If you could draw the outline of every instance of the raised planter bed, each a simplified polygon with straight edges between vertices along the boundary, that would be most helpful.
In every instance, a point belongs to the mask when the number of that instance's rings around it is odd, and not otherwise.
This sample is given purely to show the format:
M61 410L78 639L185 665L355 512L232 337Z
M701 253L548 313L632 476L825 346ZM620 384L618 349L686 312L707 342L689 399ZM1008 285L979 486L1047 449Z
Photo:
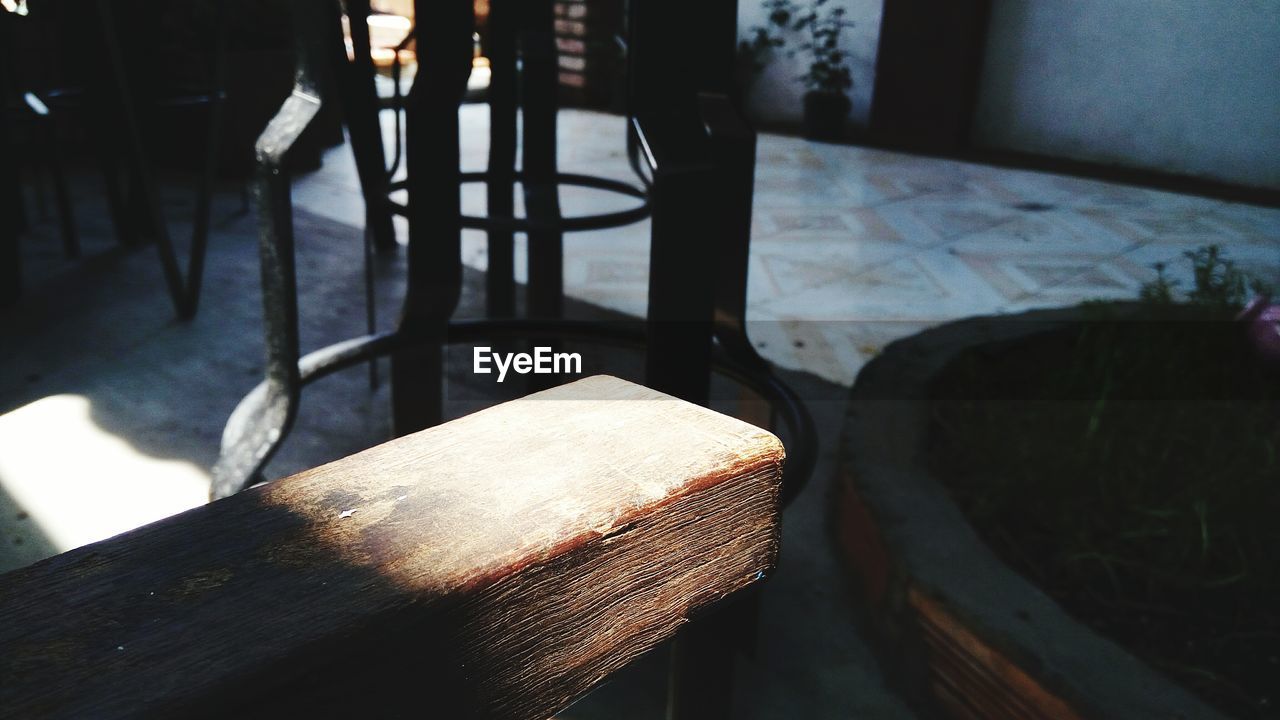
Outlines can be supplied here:
M1010 342L1061 329L1081 318L1081 310L1069 309L970 319L945 325L892 344L861 372L853 389L842 444L842 475L836 509L839 541L862 589L870 626L889 668L907 695L957 718L1216 718L1225 717L1109 640L1073 619L1046 594L1007 567L984 544L929 469L930 384L961 353L983 345Z

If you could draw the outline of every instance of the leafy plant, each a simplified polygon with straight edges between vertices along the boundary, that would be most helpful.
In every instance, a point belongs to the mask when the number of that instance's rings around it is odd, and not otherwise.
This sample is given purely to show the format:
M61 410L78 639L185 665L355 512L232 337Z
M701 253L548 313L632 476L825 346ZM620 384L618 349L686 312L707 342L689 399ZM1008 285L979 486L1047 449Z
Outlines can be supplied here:
M754 75L763 71L773 50L785 46L785 39L780 33L790 27L791 19L798 7L790 0L764 0L763 4L767 17L767 24L750 27L748 38L740 41L738 46L740 62Z
M1156 278L1141 288L1142 306L1086 303L1083 322L1014 342L971 349L952 362L934 384L931 465L983 537L1000 556L1081 619L1236 717L1271 717L1255 712L1273 693L1275 641L1280 635L1280 566L1272 561L1280 536L1275 516L1280 500L1280 377L1254 353L1235 319L1249 289L1263 295L1267 289L1232 262L1220 246L1207 245L1182 254L1191 267L1192 287L1182 292L1164 264L1155 264Z
M1139 293L1139 298L1142 302L1152 305L1171 305L1174 299L1173 292L1177 281L1168 279L1165 273L1166 263L1158 262L1151 265L1158 275L1154 280L1143 284Z
M798 17L792 25L792 29L808 33L808 39L798 45L798 50L808 55L810 59L809 69L800 78L811 91L841 93L852 86L852 77L848 62L848 53L840 47L840 36L844 29L853 27L853 23L845 18L845 9L837 6L824 8L830 0L814 0L807 10Z
M786 46L787 35L798 34L801 38L787 54L793 58L798 52L808 57L809 65L805 73L798 78L810 91L842 93L853 85L848 52L841 47L841 35L845 29L854 27L854 23L847 19L845 8L833 5L830 0L813 0L805 6L790 0L764 0L763 4L767 17L767 25L751 27L748 38L740 42L739 51L745 65L754 73L762 71L772 50Z
M1249 290L1258 295L1270 295L1269 288L1259 279L1250 277L1227 258L1221 247L1215 243L1182 253L1192 264L1194 287L1186 294L1188 302L1208 308L1223 310L1237 310L1245 303ZM1139 296L1141 301L1153 305L1168 305L1174 302L1176 282L1165 275L1166 263L1154 263L1157 278L1141 286Z

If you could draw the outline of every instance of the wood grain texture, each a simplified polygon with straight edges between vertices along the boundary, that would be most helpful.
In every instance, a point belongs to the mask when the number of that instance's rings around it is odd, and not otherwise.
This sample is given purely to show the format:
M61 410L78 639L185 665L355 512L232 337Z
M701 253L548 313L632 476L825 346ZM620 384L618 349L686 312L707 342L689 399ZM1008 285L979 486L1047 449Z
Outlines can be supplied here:
M624 381L601 375L468 416L0 577L0 715L20 717L251 716L303 711L324 715L546 718L640 653L671 635L693 611L765 576L776 561L778 497L783 451L776 437L755 427Z

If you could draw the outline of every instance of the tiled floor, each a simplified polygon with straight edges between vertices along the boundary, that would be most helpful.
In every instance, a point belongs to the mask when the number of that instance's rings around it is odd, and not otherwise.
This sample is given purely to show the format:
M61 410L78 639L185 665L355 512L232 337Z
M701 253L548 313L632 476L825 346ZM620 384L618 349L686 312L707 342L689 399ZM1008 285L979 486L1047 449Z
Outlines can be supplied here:
M1005 169L848 146L817 144L791 137L761 135L759 145L749 285L749 332L763 355L786 368L805 370L841 385L849 385L864 362L888 342L928 326L963 316L1072 304L1090 298L1133 298L1156 262L1170 262L1170 275L1189 286L1189 265L1179 258L1184 251L1215 242L1250 272L1280 287L1280 210L1049 174ZM565 279L569 296L628 314L644 315L647 295L648 222L621 229L569 234L565 244ZM623 149L623 118L597 113L566 110L559 119L561 169L631 180ZM363 204L350 151L340 147L327 155L322 169L295 179L294 199L298 209L351 226L363 225ZM90 260L78 266L58 257L56 230L51 221L38 228L50 261L29 266L28 281L35 285L70 268L93 267L94 238L111 247L97 186L92 180L77 205ZM486 162L488 118L483 104L462 107L463 162L466 169L482 169ZM625 207L631 200L596 191L571 188L562 191L563 210L570 216ZM79 335L83 344L112 352L135 352L128 339L93 320ZM14 342L27 350L0 359L0 368L47 371L50 358L39 357L42 339ZM159 303L120 308L113 321L133 326L168 310ZM464 235L464 262L476 269L486 269L485 238L470 230ZM185 468L193 483L165 508L186 506L201 495L208 467ZM464 187L464 208L471 213L484 213L484 188L477 184ZM234 216L238 197L220 193L214 215ZM111 472L118 477L142 477L123 454ZM0 447L12 438L16 418L0 416ZM113 279L109 287L147 286L148 278ZM522 281L523 243L517 239L517 274ZM76 358L59 357L56 364L70 373ZM112 528L128 527L129 512L120 512ZM6 331L33 325L13 317ZM252 251L231 262L255 262ZM397 219L402 239L408 229Z
M968 315L1068 304L1094 297L1133 297L1155 263L1204 244L1219 243L1247 269L1273 282L1280 280L1280 211L1072 178L1008 170L768 135L760 137L749 288L749 330L761 353L782 366L811 372L837 385L802 376L824 437L824 474L811 482L784 515L783 561L764 598L759 660L750 667L751 717L911 717L903 701L887 691L873 654L856 633L850 592L825 527L833 438L838 435L847 386L865 361L887 343L929 325ZM253 218L239 213L234 187L218 194L203 307L192 323L174 322L150 248L115 249L90 177L88 196L77 200L86 257L72 263L61 258L52 221L36 227L27 245L30 287L21 306L0 312L0 570L15 567L202 502L222 425L238 398L262 376ZM326 155L324 169L295 179L303 346L309 349L361 332L359 230L365 216L350 152L340 147ZM299 424L268 474L276 477L353 451L386 436L386 389L371 394L360 370L309 387ZM567 293L576 299L643 316L647 296L648 224L569 236L565 245ZM560 122L562 169L628 179L620 117L565 111ZM574 707L575 717L656 716L636 696L661 704L662 667L649 668L657 688ZM483 105L463 107L464 166L480 170L486 158L487 116ZM591 191L565 190L561 202L569 215L622 207L629 201ZM377 263L385 328L403 275L403 253ZM464 261L475 270L486 268L485 237L470 231L464 237ZM467 212L484 211L484 189L476 184L463 192ZM170 205L176 216L190 211L190 197ZM1188 283L1185 263L1172 273ZM480 307L477 291L463 305Z
M1255 274L1280 286L1280 210L1056 175L927 158L857 147L817 144L791 137L762 135L759 145L749 287L749 330L765 356L786 367L807 370L840 384L849 384L867 357L892 339L925 326L968 315L1067 305L1094 298L1132 298L1153 273L1153 262L1170 262L1171 275L1189 286L1189 265L1179 259L1183 252L1210 243L1220 243L1237 262ZM566 285L572 296L627 313L643 315L647 296L647 223L620 230L573 234L566 240ZM622 147L623 119L590 112L564 112L560 124L562 169L630 179ZM353 224L363 217L353 166L344 158L299 181L294 195L300 206ZM487 150L487 112L482 105L463 107L464 165L483 169ZM566 213L593 212L626 204L601 192L569 190L561 196ZM486 266L483 234L468 232L465 241L465 262L479 270ZM464 204L470 212L484 212L483 190L477 185L464 191Z

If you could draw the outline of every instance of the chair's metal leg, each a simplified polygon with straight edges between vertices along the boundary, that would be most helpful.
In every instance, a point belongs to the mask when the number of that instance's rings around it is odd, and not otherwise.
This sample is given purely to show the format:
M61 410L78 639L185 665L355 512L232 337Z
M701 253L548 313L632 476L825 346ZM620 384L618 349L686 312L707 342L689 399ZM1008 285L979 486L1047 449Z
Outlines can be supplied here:
M761 366L763 362L748 340L745 323L747 300L756 146L756 135L727 95L705 94L699 98L700 114L705 120L713 163L717 169L716 186L721 203L717 254L719 258L715 277L716 327L717 339L735 361L749 367Z
M491 74L488 95L490 119L490 145L488 161L487 213L490 218L512 217L514 213L514 177L517 141L517 96L516 23L520 9L514 6L522 0L499 0L491 2L488 23L489 42L488 46ZM487 236L486 312L489 318L510 317L515 315L514 234L509 227L489 229Z
M521 55L521 101L523 116L522 147L523 186L526 214L533 228L527 233L528 277L527 294L527 310L530 318L559 318L563 311L563 233L557 228L562 219L556 179L557 153L558 70L554 31L554 3L550 0L525 0L522 4L523 16L520 31ZM529 391L544 390L555 384L553 376L532 375L524 380ZM548 343L554 353L558 348L555 343Z
M19 242L19 221L21 200L20 195L21 190L15 162L0 163L0 307L8 306L20 299L22 286L21 256ZM7 110L0 105L0 143L8 144L9 132Z
M352 42L354 59L347 63L339 34L335 36L343 97L343 112L366 205L366 224L370 231L375 248L380 252L393 251L397 248L391 210L387 200L386 162L379 118L380 105L374 81L375 72L371 56L367 19L370 13L370 0L347 0L346 7Z
M72 204L62 162L60 146L58 142L55 121L52 116L46 116L44 120L47 129L48 153L48 160L54 191L54 197L65 254L68 258L80 257L81 249L75 225Z
M710 609L706 614L698 616L677 635L672 645L667 714L668 720L726 720L733 717L732 707L734 660L739 647L753 643L755 626L758 621L759 594L753 591L733 600L730 604Z
M264 317L267 352L266 379L244 398L229 419L223 433L221 454L213 469L212 500L240 492L261 471L287 435L296 417L300 394L297 294L289 176L276 162L284 153L260 153L253 193L260 212L259 228ZM319 109L319 102L313 98L301 98L295 92L272 121L273 126L292 120L310 121ZM263 135L274 132L270 124ZM281 138L290 145L295 138ZM284 135L277 126L276 134Z
M333 34L336 62L340 68L343 114L366 206L365 230L362 235L367 333L372 334L376 331L376 296L373 252L393 252L398 248L388 196L389 176L387 170L380 123L380 101L377 95L367 19L371 12L369 0L348 0L345 4L353 51L353 60L347 61L340 34ZM368 369L370 388L376 389L378 382L377 358L369 360Z
M393 355L391 365L393 430L398 436L440 423L442 416L442 391L444 376L442 349L447 324L458 303L462 284L461 241L460 167L458 109L463 99L471 68L474 9L472 0L417 0L417 17L433 19L431 23L418 26L419 71L406 104L406 156L408 177L409 243L407 250L407 289L398 332L438 340Z
M33 191L35 207L35 215L42 222L49 220L48 203L44 185L43 170L35 163L31 163L32 171L32 179L31 183ZM22 214L26 214L24 206Z
M0 209L6 213L5 219L0 219L0 307L5 307L16 302L22 295L22 277L19 235L15 220L16 216L11 206L13 201L7 196L0 204Z
M745 319L755 157L755 135L724 96L705 97L700 101L703 126L707 128L714 178L709 184L702 213L717 218L717 228L709 234L706 248L717 259L704 267L708 279L714 278L715 334L728 355L748 368L762 367L764 363L751 346L746 334ZM676 640L673 653L672 682L669 698L669 718L731 718L734 657L739 650L750 649L754 644L760 595L754 592L725 607L719 608L689 626Z
M534 223L545 223L553 228L561 219L556 179L558 74L554 27L554 3L550 0L524 0L522 10L526 14L521 30L523 136L522 140L525 206L528 218ZM529 316L543 318L561 317L563 302L563 237L559 230L541 229L528 232L529 283Z
M266 378L236 408L224 429L221 454L214 468L211 496L215 499L236 493L260 474L289 431L296 417L301 388L298 331L297 290L289 176L284 167L286 154L318 114L321 106L322 78L328 50L327 34L338 21L337 5L326 3L318 9L312 0L291 0L297 47L297 77L294 90L256 142L256 172L253 191L259 210L259 242L267 355Z
M716 240L719 231L710 220L719 218L706 201L716 179L710 167L672 174L659 170L654 182L648 323L649 331L646 377L649 386L705 406L709 399ZM674 720L727 718L731 716L733 661L736 645L735 634L742 632L734 617L724 612L713 612L689 625L674 641L668 716Z
M81 250L75 226L70 197L62 164L62 154L58 139L56 119L48 106L35 93L24 93L24 99L28 109L33 113L37 124L43 132L45 148L42 154L47 160L54 191L61 237L63 242L64 254L69 258L77 258L80 254ZM37 176L34 183L36 191L37 211L41 220L49 218L42 179Z
M364 270L365 310L366 316L366 331L369 336L377 332L377 310L375 286L374 261L375 250L370 229L366 227L365 231L362 235L362 243ZM379 385L378 358L374 357L368 361L368 370L369 386L371 391L376 390Z
M193 232L184 291L185 302L192 317L197 311L202 287L203 271L206 256L211 217L211 208L214 180L218 165L225 97L226 57L226 35L225 8L219 3L216 13L216 19L213 81L205 143L206 151L197 193L193 222Z
M188 272L184 278L162 211L159 195L143 145L139 123L114 23L114 14L109 0L98 0L97 9L119 115L122 121L130 181L129 211L136 212L139 229L151 234L155 241L167 287L179 319L191 319L196 313L207 242L212 175L216 164L221 111L221 89L216 90L210 113L209 134L206 140L206 160L197 202ZM222 21L219 13L216 46L215 73L221 73L222 55ZM109 178L107 191L113 192Z
M655 116L645 129L658 159L650 192L652 213L648 311L648 344L646 362L646 384L691 402L707 405L709 392L715 272L721 219L715 205L717 176L694 118L687 116Z
M746 228L749 234L749 194L743 199L740 186L751 181L741 177L727 183L726 170L715 169L723 153L713 147L705 148L708 169L701 188L683 196L667 192L671 184L661 171L661 158L652 187L653 231L650 277L650 332L648 376L657 388L670 387L676 394L697 393L704 399L708 384L700 357L682 370L678 365L688 353L709 352L713 308L717 303L735 309L739 292L745 292L745 247L735 247L722 273L718 273L715 260L726 244L749 237L742 233L742 212L747 212ZM629 3L628 74L628 106L633 118L652 112L684 113L701 111L696 94L705 90L727 94L732 69L736 11L735 0L717 0L691 4L681 10L692 20L683 24L669 22L678 0ZM725 609L693 622L675 641L668 716L678 720L731 717L733 659L749 619ZM629 136L629 157L638 171L640 163ZM718 289L725 276L736 273L741 277ZM679 310L683 302L698 312L688 316ZM680 144L681 129L674 130L674 144ZM706 227L706 218L715 218L717 227ZM683 212L672 210L685 202Z
M105 189L109 217L119 245L126 246L135 244L132 225L129 219L123 192L120 181L120 170L118 160L118 153L108 133L102 129L90 131L94 134L95 151L97 155Z
M716 271L726 196L700 117L689 113L642 115L639 124L656 163L651 191L652 223L646 369L646 383L656 389L705 406L709 400ZM700 618L681 632L673 646L668 705L668 718L679 720L731 717L734 658L743 632L741 613L722 609Z
M118 111L123 123L131 183L130 198L135 201L146 231L153 233L167 287L179 318L188 319L195 313L185 291L182 275L162 214L158 194L142 144L141 133L114 23L114 14L109 0L98 0L97 9L108 57L109 72L113 81Z

